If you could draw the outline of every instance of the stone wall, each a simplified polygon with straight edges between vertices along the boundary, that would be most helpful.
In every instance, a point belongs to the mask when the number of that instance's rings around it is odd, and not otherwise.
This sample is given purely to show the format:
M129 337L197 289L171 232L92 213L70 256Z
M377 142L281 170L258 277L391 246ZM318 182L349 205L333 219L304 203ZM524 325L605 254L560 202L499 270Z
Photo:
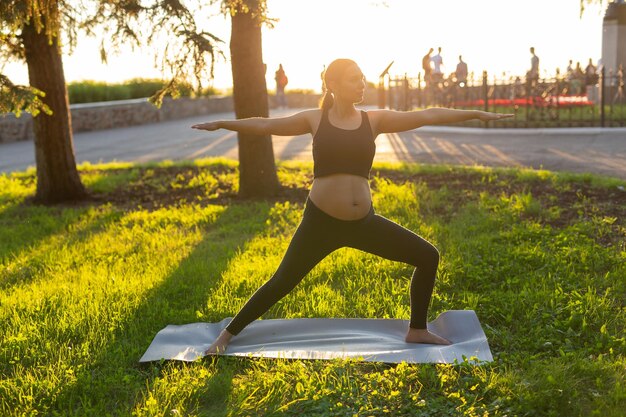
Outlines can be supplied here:
M22 113L21 117L17 118L12 114L8 114L0 115L0 144L3 143L13 142L32 139L33 135L32 120L32 116L26 113Z
M233 112L233 103L232 96L213 96L213 97L193 99L189 98L171 99L165 99L160 110L144 99L70 105L71 110L73 132L82 132L153 123L196 116L205 114ZM28 140L34 139L32 115L24 112L21 117L17 118L12 114L0 115L0 143L4 143ZM287 103L290 108L315 108L319 105L320 96L315 94L286 93ZM376 91L368 91L364 104L374 104ZM276 107L276 96L269 95L269 104L271 108Z
M161 108L157 108L144 99L70 105L73 132L80 132L98 130L152 123L206 114L233 111L232 97L211 97L197 99L183 98L175 100L165 99ZM32 115L24 113L18 119L12 114L0 116L0 143L30 140L34 139Z

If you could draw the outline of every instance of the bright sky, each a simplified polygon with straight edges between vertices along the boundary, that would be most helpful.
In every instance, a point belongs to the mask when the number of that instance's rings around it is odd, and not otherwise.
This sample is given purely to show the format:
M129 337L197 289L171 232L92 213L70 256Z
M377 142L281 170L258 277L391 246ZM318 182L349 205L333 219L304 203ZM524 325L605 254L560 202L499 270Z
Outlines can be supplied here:
M276 87L272 76L281 62L289 78L288 88L320 89L320 74L324 65L339 57L353 58L360 65L368 80L377 82L378 76L391 61L395 62L390 72L394 75L416 76L421 67L421 59L430 47L441 47L445 73L454 71L460 54L471 70L480 74L484 68L491 74L524 74L530 65L529 47L534 46L540 59L541 71L553 74L558 66L563 71L569 60L580 61L583 69L590 57L596 63L601 54L603 8L597 5L588 6L583 16L579 17L579 0L444 0L318 0L312 1L268 0L270 16L279 19L273 29L263 28L264 60L268 65L267 80L269 90ZM152 57L128 50L118 56L110 58L107 66L100 63L97 40L86 39L80 42L73 55L63 58L67 82L88 79L115 82L136 77L160 77L154 68ZM207 30L225 41L223 48L227 56L231 19L218 15L207 20ZM232 86L229 61L219 60L213 85L221 90ZM3 70L15 82L27 84L26 67L12 64Z

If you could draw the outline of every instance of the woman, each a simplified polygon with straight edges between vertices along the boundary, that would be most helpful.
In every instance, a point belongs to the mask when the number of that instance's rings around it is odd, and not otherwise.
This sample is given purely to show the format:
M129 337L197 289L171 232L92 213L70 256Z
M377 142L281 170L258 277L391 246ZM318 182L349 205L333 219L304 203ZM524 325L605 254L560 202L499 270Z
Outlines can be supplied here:
M207 350L205 354L215 354L225 351L231 339L293 289L316 264L333 251L342 247L351 247L415 266L410 286L411 317L405 340L412 343L449 344L447 340L427 330L427 312L434 285L439 259L438 250L428 242L412 232L374 213L368 179L375 152L375 138L382 133L391 133L414 129L424 125L478 119L484 121L497 120L511 115L482 112L431 108L421 111L401 112L386 110L358 111L354 105L362 101L365 88L364 76L356 63L347 59L337 59L330 64L324 74L325 93L320 109L308 110L286 117L276 118L255 118L210 122L192 126L192 128L212 131L221 128L245 133L295 136L310 133L313 137L314 179L301 222L277 271L264 285L260 287Z

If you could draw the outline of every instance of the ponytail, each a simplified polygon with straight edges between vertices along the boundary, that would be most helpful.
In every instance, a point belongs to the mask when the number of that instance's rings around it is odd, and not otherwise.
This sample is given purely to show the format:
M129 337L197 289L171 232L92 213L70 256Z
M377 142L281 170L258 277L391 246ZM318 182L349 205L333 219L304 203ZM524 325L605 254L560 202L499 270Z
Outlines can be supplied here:
M329 90L325 89L324 94L320 102L320 107L324 113L325 112L327 111L333 106L334 102L334 99L332 94Z

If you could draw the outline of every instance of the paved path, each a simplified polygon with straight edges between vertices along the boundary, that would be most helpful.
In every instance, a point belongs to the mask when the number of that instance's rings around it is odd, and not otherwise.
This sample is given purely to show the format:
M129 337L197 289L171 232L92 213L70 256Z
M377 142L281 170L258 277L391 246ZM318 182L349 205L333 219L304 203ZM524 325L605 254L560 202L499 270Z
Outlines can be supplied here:
M591 172L626 179L626 128L604 129L596 128L562 129L474 129L430 126L398 134L381 135L377 140L377 155L375 161L437 163L462 165L508 166L539 168L558 171ZM199 131L189 128L193 124L203 121L234 117L234 113L223 113L147 125L74 134L77 161L94 163L116 161L146 162L150 161L191 159L218 156L237 159L237 138L235 133L222 130L214 132ZM20 142L0 145L0 172L22 171L34 165L34 148L32 142ZM311 160L311 135L294 137L273 137L276 160ZM273 115L291 112L283 111Z

